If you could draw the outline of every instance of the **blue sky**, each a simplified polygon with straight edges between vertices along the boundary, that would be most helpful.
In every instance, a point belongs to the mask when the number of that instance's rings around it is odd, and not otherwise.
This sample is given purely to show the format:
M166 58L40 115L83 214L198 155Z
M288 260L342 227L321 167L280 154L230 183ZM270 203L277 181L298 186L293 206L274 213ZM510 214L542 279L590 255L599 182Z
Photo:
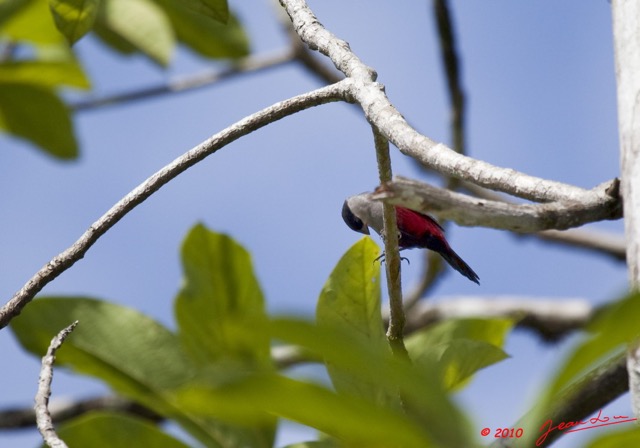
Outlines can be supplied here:
M341 254L360 237L343 224L339 211L346 196L376 187L377 173L370 129L356 106L333 103L297 114L239 140L180 176L127 216L89 251L84 259L45 288L44 294L84 294L135 307L173 328L173 299L182 281L178 253L183 236L197 222L230 234L250 251L272 313L312 315L319 290ZM605 1L458 1L451 2L468 100L467 141L469 155L498 165L589 188L619 175L614 64L612 46L610 4ZM82 153L78 162L57 163L23 142L0 135L3 161L0 178L2 219L0 223L0 291L5 301L41 266L71 243L110 206L152 173L198 143L241 118L271 104L320 86L314 78L294 64L263 73L244 76L207 89L77 114L76 127ZM363 61L376 69L392 102L414 127L432 139L449 143L448 107L430 2L330 2L309 1L323 25L347 42ZM564 299L581 297L598 304L620 296L627 288L625 267L606 258L523 239L500 231L451 225L447 233L453 247L481 277L481 287L452 272L435 288L431 301L459 295L514 295ZM470 411L477 427L508 427L521 416L569 344L549 348L527 334L517 332L510 337L506 349L512 358L479 374L458 399ZM142 57L123 58L108 52L95 40L87 37L76 46L99 95L133 89L217 67L185 50L178 51L171 67L163 72ZM31 405L37 384L38 360L21 352L8 330L0 334L4 368L0 388L0 407ZM281 49L288 43L267 1L229 1L246 26L256 55ZM57 371L52 395L57 399L87 396L105 391L99 383ZM39 435L31 432L0 432L0 446L37 446ZM403 266L404 287L408 290L420 272L420 252L406 252L412 264ZM409 159L394 151L394 173L415 177L421 176ZM555 446L573 448L596 431L569 435ZM610 412L631 413L627 396L614 403ZM622 222L597 223L591 227L622 233ZM283 441L299 433L290 429Z

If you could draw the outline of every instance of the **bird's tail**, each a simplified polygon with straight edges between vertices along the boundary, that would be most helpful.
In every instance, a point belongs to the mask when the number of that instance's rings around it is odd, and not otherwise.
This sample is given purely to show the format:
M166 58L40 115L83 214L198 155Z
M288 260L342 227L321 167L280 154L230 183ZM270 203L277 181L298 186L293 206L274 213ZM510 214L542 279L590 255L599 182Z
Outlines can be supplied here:
M466 277L477 284L479 284L479 278L477 274L473 271L471 267L450 248L447 250L439 251L440 254L449 265Z

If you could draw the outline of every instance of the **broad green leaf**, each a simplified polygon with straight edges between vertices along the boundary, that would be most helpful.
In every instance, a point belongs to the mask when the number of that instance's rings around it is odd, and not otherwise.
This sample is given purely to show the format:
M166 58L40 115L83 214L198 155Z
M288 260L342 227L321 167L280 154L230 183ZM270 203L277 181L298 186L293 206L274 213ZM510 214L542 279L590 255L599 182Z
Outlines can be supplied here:
M56 364L67 366L77 372L93 376L102 380L122 395L139 402L157 412L175 420L194 436L206 445L219 446L214 425L202 419L187 414L176 405L171 392L189 382L194 376L195 369L185 354L177 337L163 326L135 310L103 301L80 297L74 298L61 297L57 298L37 298L11 324L12 330L24 348L41 357L45 353L52 337L72 322L78 320L79 324L57 353Z
M103 43L119 53L127 55L135 54L138 50L135 46L117 32L110 29L99 17L94 26L93 32Z
M593 335L585 338L583 342L577 346L571 355L567 357L563 367L559 371L550 390L550 394L554 394L564 388L589 371L621 353L626 349L627 345L637 339L640 335L640 328L637 323L637 319L640 314L640 293L634 293L619 301L610 305L599 313L588 326L587 330Z
M170 0L185 7L195 12L209 17L215 20L223 23L227 23L229 16L229 12L227 0Z
M365 343L359 338L352 338L353 333L336 328L329 328L304 322L287 319L276 319L271 323L272 338L296 345L316 356L323 358L337 369L350 372L353 376L370 383L388 395L401 394L405 408L410 412L410 420L419 422L439 446L472 446L469 430L470 426L464 415L457 408L442 387L436 369L420 364L411 364L391 354L389 350L382 350ZM377 403L362 397L374 407L383 407L392 411L396 410L393 403Z
M355 336L376 345L386 341L381 313L380 284L380 264L374 261L379 253L379 247L368 237L364 237L350 248L338 262L321 291L316 310L317 320L320 325L336 326L348 331L352 331Z
M54 23L49 6L48 0L31 0L16 12L7 18L0 29L0 34L9 38L15 41L26 41L35 44L57 44L65 42L65 38L57 29Z
M35 144L52 156L62 159L71 159L77 157L78 149L73 130L73 126L69 110L66 106L51 89L39 86L6 82L0 82L0 128L11 134L28 140Z
M313 427L347 442L350 446L383 447L396 446L425 448L433 446L424 430L412 420L405 417L401 412L377 407L362 399L347 395L340 395L320 386L288 378L278 374L251 375L238 382L217 387L191 385L178 394L178 399L185 408L194 413L205 412L213 417L222 418L235 423L251 421L258 423L268 414L281 416Z
M101 0L49 0L52 13L56 27L66 38L68 42L72 45L91 30L97 16Z
M163 7L169 18L180 41L193 50L203 56L213 58L240 58L249 54L249 43L248 38L242 26L235 16L231 13L227 22L223 24L204 15L195 12L179 1L173 0L157 0L158 4Z
M3 23L14 15L33 0L2 0L0 3L0 30Z
M57 431L59 436L68 445L72 447L117 448L143 447L148 448L189 448L186 444L161 431L158 427L147 420L129 415L112 412L94 411L83 415L60 425Z
M347 251L340 260L330 275L320 294L316 312L318 324L330 329L337 328L377 350L389 350L386 340L381 314L380 283L380 265L375 260L379 252L378 246L368 237L364 237ZM349 372L334 367L331 363L327 363L327 369L336 390L369 398L375 401L389 399L374 384L365 381Z
M109 36L107 43L114 44L114 36L146 55L155 62L163 66L168 64L175 47L175 39L172 26L165 13L153 0L107 0L96 22L96 31L99 37ZM120 50L123 46L119 43L113 47Z
M244 364L248 367L261 369L270 366L270 338L266 337L264 299L254 272L249 253L228 236L210 231L204 225L196 225L187 235L182 248L182 260L185 278L183 286L176 300L175 309L181 339L187 352L198 365L215 364L225 360Z
M509 357L501 348L504 344L507 335L515 323L508 319L458 319L443 322L415 333L405 340L410 356L415 362L438 366L440 370L444 387L448 389L459 387L477 371Z
M178 338L163 326L135 310L103 301L82 297L49 297L36 299L11 325L20 342L26 349L39 356L45 353L51 339L55 334L75 320L80 321L77 327L57 353L57 363L69 366L79 372L100 378L124 395L149 404L163 401L163 391L181 386L194 375L193 368L183 353ZM167 406L153 406L157 410Z
M78 63L74 61L59 62L59 61L20 61L16 62L10 62L0 63L0 84L7 83L36 84L43 87L54 88L64 86L69 86L79 88L88 89L90 84L84 73Z
M248 371L271 369L270 342L266 329L266 316L263 296L254 273L249 253L228 236L212 232L202 225L196 225L190 230L182 246L182 260L185 280L175 302L175 311L180 339L185 351L192 361L203 369L201 376L206 375L210 380L223 381L234 379ZM271 418L257 427L237 427L210 421L210 427L214 429L222 446L272 446L275 430L275 421Z
M596 438L587 444L584 448L609 448L632 447L636 447L640 446L640 428L630 422L625 430L606 433Z

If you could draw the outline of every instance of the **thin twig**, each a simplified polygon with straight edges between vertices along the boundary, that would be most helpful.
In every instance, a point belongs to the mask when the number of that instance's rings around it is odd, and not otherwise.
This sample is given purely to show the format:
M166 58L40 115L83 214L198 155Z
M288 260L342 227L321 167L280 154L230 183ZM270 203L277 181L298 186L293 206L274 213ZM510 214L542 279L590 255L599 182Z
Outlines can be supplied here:
M403 340L404 334L405 316L403 306L401 284L401 261L399 253L398 231L394 206L385 203L383 208L384 222L385 264L390 307L390 313L387 337L394 353L404 357L408 356ZM380 182L384 183L392 179L392 171L388 141L373 127L375 145Z
M555 243L572 247L591 251L595 253L608 256L618 261L622 262L626 262L626 243L623 235L602 231L579 229L569 229L564 231L554 230L546 230L531 234L514 234L520 237L535 237L542 241Z
M333 71L315 58L308 49L300 40L291 26L291 21L282 21L284 28L290 39L290 48L261 55L253 55L231 62L229 66L221 69L209 70L200 73L177 78L153 86L92 98L83 99L70 105L71 109L76 112L88 111L107 106L114 106L148 99L169 94L182 93L211 86L226 80L234 79L240 75L252 74L283 66L293 62L299 62L315 76L322 80L327 84L333 84L343 79Z
M49 403L49 410L52 421L57 424L71 419L89 412L98 410L119 412L134 415L155 422L161 421L165 418L137 403L119 396L103 396L75 401L63 401L59 399ZM7 409L0 411L0 429L16 429L29 428L34 426L36 421L34 408L21 408Z
M452 142L452 147L457 153L465 154L464 122L465 124L465 96L461 80L459 59L456 44L452 21L447 0L433 0L433 11L438 29L440 48L440 53L448 88L450 105L450 123ZM450 187L452 190L456 187Z
M37 393L35 397L35 413L37 426L45 442L49 447L56 448L65 448L68 446L58 436L54 428L50 413L48 408L49 398L51 394L51 385L53 377L53 365L55 361L55 353L77 325L79 321L76 321L58 333L52 340L45 355L42 359L42 363L39 380Z
M0 328L5 327L42 288L83 257L86 252L99 238L128 213L167 183L189 168L230 143L264 126L287 116L318 105L344 99L346 87L351 81L345 80L339 83L309 92L272 105L235 123L179 157L154 174L125 196L93 224L89 228L74 244L51 260L34 275L0 310Z
M76 112L80 112L108 106L115 106L169 94L186 92L210 86L219 82L242 75L254 73L278 67L295 61L296 55L290 48L286 50L264 55L250 56L239 60L228 67L221 70L210 70L202 73L174 79L157 85L104 96L95 98L88 98L71 104L70 108Z

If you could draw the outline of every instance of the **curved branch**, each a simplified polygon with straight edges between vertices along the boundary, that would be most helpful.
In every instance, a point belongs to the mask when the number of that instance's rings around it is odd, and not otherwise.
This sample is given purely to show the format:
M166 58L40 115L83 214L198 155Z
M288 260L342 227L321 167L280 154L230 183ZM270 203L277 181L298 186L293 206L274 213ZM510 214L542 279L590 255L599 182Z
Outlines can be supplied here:
M68 446L58 436L55 431L50 413L48 408L49 398L51 394L51 385L53 377L53 365L55 361L55 353L61 346L64 341L71 333L79 322L76 321L58 333L52 340L45 355L42 359L42 363L37 393L35 397L35 404L34 408L35 412L37 426L45 442L49 447L56 448L65 448Z
M597 187L585 193L581 201L559 201L542 204L511 204L506 202L481 199L439 188L413 180L396 176L393 181L380 186L371 197L390 204L403 206L426 213L434 212L441 218L452 220L462 226L480 226L525 233L551 229L562 230L592 222L609 219L616 219L621 217L622 204L617 194L617 189L611 185L617 185L616 180Z
M295 113L322 104L345 99L345 92L350 80L345 80L338 83L282 101L266 108L235 123L179 157L154 174L125 196L93 224L89 228L73 245L55 257L37 272L0 310L0 329L6 326L43 287L83 257L89 248L107 231L128 213L167 183L189 168L228 144L268 124Z
M354 101L360 104L368 121L378 128L382 134L404 154L413 158L426 166L447 176L455 177L491 189L505 192L523 198L538 201L548 201L563 200L582 201L593 196L593 193L575 186L531 176L511 169L499 167L459 154L441 143L437 143L413 129L395 108L386 96L382 85L374 82L377 75L375 70L365 65L350 49L348 43L338 38L324 28L309 8L304 0L279 0L292 20L294 28L303 41L307 43L311 49L316 49L330 58L338 69L356 82L350 85L350 92Z

